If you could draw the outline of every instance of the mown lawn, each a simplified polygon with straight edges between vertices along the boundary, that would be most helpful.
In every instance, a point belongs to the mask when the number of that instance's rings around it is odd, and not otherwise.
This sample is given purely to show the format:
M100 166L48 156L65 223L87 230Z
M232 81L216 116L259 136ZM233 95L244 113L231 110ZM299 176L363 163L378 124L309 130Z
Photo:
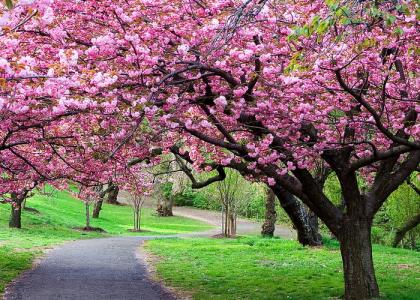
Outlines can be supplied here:
M8 222L10 211L10 204L0 204L0 294L4 291L5 285L23 271L29 268L34 258L40 254L46 248L68 240L109 236L114 235L155 235L185 233L207 230L212 227L199 221L181 217L167 217L163 218L156 216L153 210L145 208L142 213L142 228L146 232L132 233L128 231L132 226L132 209L128 206L116 206L104 204L100 219L92 219L91 226L99 227L105 230L105 234L91 232L87 233L74 229L84 227L84 204L65 192L49 189L49 195L36 195L26 201L28 207L37 209L39 213L24 211L22 217L22 229L8 229Z
M243 237L236 239L177 239L165 240L161 239L148 241L145 247L147 251L157 257L155 265L159 277L167 284L181 290L192 292L194 299L279 299L336 299L341 298L344 292L342 274L341 258L338 248L338 244L333 241L327 241L326 247L313 249L301 246L295 241L254 237ZM401 249L396 249L380 246L374 246L374 256L376 271L383 299L420 299L420 253Z

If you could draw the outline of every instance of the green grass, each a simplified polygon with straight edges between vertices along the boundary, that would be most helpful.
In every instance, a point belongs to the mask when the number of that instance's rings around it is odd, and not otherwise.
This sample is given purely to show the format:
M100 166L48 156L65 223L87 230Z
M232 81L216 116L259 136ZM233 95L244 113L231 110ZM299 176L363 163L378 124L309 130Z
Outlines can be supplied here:
M11 281L15 278L22 272L31 267L32 262L38 252L32 251L26 251L22 252L18 251L15 251L11 248L2 246L4 247L0 247L0 300L1 298L1 294L4 290L6 284Z
M75 199L65 192L49 189L51 196L37 195L27 200L27 206L38 210L40 214L24 211L22 215L22 229L8 229L8 222L10 211L10 205L0 205L0 294L3 292L5 285L18 275L22 271L29 268L34 258L42 253L43 249L65 241L86 238L101 237L115 235L156 235L186 233L207 230L210 226L199 221L181 217L157 217L152 209L144 208L142 212L141 228L146 232L134 233L128 231L132 226L132 209L128 206L115 206L104 204L101 214L99 219L92 219L91 226L99 227L105 230L105 234L75 230L74 228L85 226L84 203Z
M171 286L193 293L195 299L336 299L344 294L342 272L341 259L337 243L329 241L325 247L312 249L300 246L297 242L279 239L267 239L256 237L243 237L234 240L201 238L202 239L177 239L165 240L161 239L148 241L146 245L146 250L159 258L156 262L157 275ZM384 299L420 299L420 256L418 252L374 245L374 256L376 272L382 295Z

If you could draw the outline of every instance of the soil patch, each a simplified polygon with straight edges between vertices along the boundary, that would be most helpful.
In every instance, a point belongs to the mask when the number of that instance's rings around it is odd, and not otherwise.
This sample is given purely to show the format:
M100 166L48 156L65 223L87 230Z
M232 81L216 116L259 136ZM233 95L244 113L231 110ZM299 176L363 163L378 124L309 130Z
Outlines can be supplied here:
M75 227L74 229L79 231L90 232L96 232L105 233L107 232L103 229L98 227Z

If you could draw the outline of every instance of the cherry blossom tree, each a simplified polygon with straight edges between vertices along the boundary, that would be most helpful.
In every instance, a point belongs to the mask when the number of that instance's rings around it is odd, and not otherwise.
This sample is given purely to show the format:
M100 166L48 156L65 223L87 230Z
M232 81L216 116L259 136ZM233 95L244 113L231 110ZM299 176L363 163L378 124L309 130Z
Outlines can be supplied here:
M111 163L123 166L129 157L142 161L151 156L155 147L174 152L198 170L217 170L219 175L205 182L192 181L196 188L224 178L223 167L233 168L250 179L265 182L274 192L296 227L300 242L307 244L317 244L317 234L310 225L304 203L324 222L340 242L344 270L346 299L369 299L379 295L373 264L370 234L373 217L390 194L418 167L420 160L419 94L418 61L415 56L419 40L416 1L263 1L251 0L185 1L181 0L69 1L18 1L12 11L1 11L0 67L1 155L8 155L0 161L33 163L15 149L28 146L44 154L48 141L55 140L72 148L60 161L75 161L85 171L72 173L73 179L112 178ZM319 164L329 167L339 179L345 205L343 212L324 193L316 171Z
M371 247L370 232L373 217L390 194L417 168L420 161L418 110L418 80L416 76L417 65L412 55L418 41L414 2L409 1L374 3L328 1L304 3L300 2L268 3L255 14L256 2L247 1L236 10L232 10L232 2L219 2L210 13L200 9L198 4L192 12L183 16L182 22L159 18L162 30L169 29L171 34L160 65L160 77L148 99L167 114L158 120L169 128L176 128L184 137L184 145L197 168L210 159L222 165L239 169L266 182L277 192L284 190L298 197L324 222L340 241L345 278L347 299L365 299L379 296L379 291L374 272ZM344 213L326 197L314 175L315 164L320 161L326 162L338 177L346 207ZM172 8L164 6L164 15L169 16ZM188 9L181 3L176 10ZM361 179L368 185L362 189ZM171 50L175 58L168 57Z
M142 157L141 147L129 150L129 141L135 128L141 124L144 115L129 109L120 114L117 104L122 103L114 98L102 97L97 88L107 86L101 79L104 75L110 81L114 77L97 72L88 72L90 66L78 67L79 56L77 50L64 48L65 41L63 37L64 30L58 20L54 23L55 18L53 6L54 1L14 1L14 7L10 10L1 7L0 14L0 167L2 173L0 194L15 208L21 207L17 200L23 197L9 197L13 194L24 195L29 186L33 187L40 183L50 183L65 189L67 180L72 180L85 186L94 186L106 182L112 177L116 164L126 165L124 155L137 153L135 157ZM90 75L84 79L78 77L85 72ZM15 210L15 216L20 215L20 210ZM126 152L120 149L124 145Z
M144 203L145 197L149 196L152 192L154 184L153 180L154 176L151 172L151 165L143 163L141 164L137 164L134 166L127 168L119 179L120 181L120 186L130 193L129 201L133 209L133 231L137 232L141 231L140 224L141 226L141 210Z

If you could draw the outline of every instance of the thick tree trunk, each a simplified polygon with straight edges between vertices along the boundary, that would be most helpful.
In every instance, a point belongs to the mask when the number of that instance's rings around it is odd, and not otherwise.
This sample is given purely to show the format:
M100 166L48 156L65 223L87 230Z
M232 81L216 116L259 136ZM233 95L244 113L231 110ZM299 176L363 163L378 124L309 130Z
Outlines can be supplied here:
M319 220L315 213L308 208L307 207L306 211L308 218L309 225L311 229L312 233L315 237L315 241L319 241L320 245L322 244L322 236L319 232Z
M96 192L98 197L94 204L94 208L92 214L92 218L99 218L100 211L101 211L104 198L103 185L98 185L95 189Z
M94 208L92 214L92 218L99 218L100 210L101 212L103 202L103 198L100 198L99 200L95 202Z
M348 216L343 225L342 230L339 236L341 252L343 263L345 286L345 300L362 300L371 299L379 296L379 288L376 280L372 256L371 235L371 221L361 218L357 219L353 218L349 220Z
M173 216L173 210L172 212L173 205L173 201L171 196L169 199L168 199L164 197L158 202L156 212L157 210L158 215L162 217Z
M264 236L272 237L274 235L276 219L277 218L275 202L276 201L275 197L276 197L272 189L267 189L267 193L265 207L265 220L262 226L262 229L261 234Z
M21 228L21 212L22 210L20 205L16 206L11 205L11 213L9 223L9 227L12 228Z
M420 224L420 214L417 214L417 215L404 224L401 228L397 229L393 243L393 247L397 247L408 231L409 231L414 228L419 224Z
M272 188L278 199L280 204L287 214L292 222L297 233L297 237L299 242L303 245L314 246L318 246L322 245L322 240L317 227L313 223L308 215L307 211L302 203L278 184Z
M111 190L109 191L107 199L107 203L110 204L117 205L121 204L117 201L118 198L119 188L118 186L111 183L113 186Z
M13 205L11 205L11 212L9 222L9 228L21 228L21 220L22 204L23 200L14 193L12 193L11 196L12 202L13 200Z

